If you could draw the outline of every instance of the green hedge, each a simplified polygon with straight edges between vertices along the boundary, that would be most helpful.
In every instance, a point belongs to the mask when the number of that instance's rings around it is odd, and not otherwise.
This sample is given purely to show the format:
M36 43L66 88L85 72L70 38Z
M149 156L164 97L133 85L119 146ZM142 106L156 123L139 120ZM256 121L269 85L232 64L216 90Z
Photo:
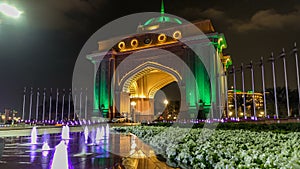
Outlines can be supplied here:
M245 123L241 122L237 123L231 122L227 122L229 123L216 123L208 124L202 123L194 124L191 128L203 128L205 124L206 126L210 128L214 128L224 130L238 130L240 129L252 131L269 131L282 133L295 132L300 132L300 123L274 123L270 124L262 123L257 124L255 123ZM175 124L169 123L152 123L150 124L142 124L145 126L158 126L165 127L176 126L184 128L188 127L192 126L190 124L178 123L173 123Z

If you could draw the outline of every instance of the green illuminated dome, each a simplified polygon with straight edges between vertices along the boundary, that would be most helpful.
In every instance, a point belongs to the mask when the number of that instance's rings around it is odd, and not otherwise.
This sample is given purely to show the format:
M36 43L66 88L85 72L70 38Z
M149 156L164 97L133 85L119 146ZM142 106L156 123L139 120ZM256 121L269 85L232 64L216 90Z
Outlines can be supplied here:
M163 23L169 23L178 24L182 24L182 23L179 19L166 16L162 15L162 16L154 18L152 18L145 22L146 23L142 26L146 26L157 25Z
M163 15L165 14L164 9L164 4L162 0L161 11L161 16L152 18L146 21L143 25L139 25L138 27L138 31L142 31L149 30L147 31L155 30L160 28L164 28L168 27L181 25L183 23L179 19Z

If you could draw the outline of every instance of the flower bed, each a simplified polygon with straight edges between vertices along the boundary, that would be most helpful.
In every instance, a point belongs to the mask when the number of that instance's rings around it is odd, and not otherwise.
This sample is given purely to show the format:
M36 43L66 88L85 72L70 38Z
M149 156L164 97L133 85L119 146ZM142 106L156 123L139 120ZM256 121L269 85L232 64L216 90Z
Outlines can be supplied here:
M209 125L215 126L213 127L217 129L230 130L228 129L233 130L239 129L255 131L259 132L262 131L268 131L284 133L291 132L300 132L300 123L272 123L268 124L264 123L257 124L255 123L235 122L228 122L224 123L213 123ZM151 123L149 124L144 124L144 126L152 126L165 127L169 127L174 126L174 124L170 123ZM190 128L191 126L190 124L180 123L175 123L176 126L178 126L182 128ZM193 124L192 128L203 128L205 124L206 123L195 123L197 124Z
M279 133L268 131L259 132L246 130L227 130L193 129L173 127L138 126L136 127L126 127L122 128L123 131L132 133L153 147L156 152L166 158L168 164L175 167L188 168L264 168L300 168L300 132Z

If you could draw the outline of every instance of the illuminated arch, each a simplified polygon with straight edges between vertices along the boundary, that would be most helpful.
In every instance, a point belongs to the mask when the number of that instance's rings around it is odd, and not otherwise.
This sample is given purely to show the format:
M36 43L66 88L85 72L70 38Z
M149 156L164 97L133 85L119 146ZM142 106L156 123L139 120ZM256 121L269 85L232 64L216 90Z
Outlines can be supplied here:
M173 81L177 81L178 82L182 81L182 76L175 70L169 67L159 64L160 63L148 61L140 65L134 69L130 71L125 75L122 78L119 83L119 86L121 86L123 92L130 92L130 86L132 83L132 82L136 81L140 78L149 73L152 71L157 70L164 72L168 74L172 77ZM155 93L154 87L151 93L151 94Z
M148 94L149 98L154 98L155 95L157 91L169 84L175 81L177 81L171 76L166 77L168 78L162 79L159 81L150 89Z

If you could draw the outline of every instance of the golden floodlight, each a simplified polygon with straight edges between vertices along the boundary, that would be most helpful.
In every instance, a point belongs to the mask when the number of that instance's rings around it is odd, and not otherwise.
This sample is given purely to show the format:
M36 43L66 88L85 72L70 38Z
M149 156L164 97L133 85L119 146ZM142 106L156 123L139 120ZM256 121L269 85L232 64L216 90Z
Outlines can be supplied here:
M167 106L169 102L166 98L164 101L165 106L166 104Z
M126 42L121 41L120 43L119 41L118 47L120 50L124 50L126 46L125 43Z
M138 47L138 43L139 44L137 39L132 39L131 42L131 46L134 48Z
M136 102L134 101L132 101L131 104L131 106L136 106Z
M158 37L158 41L161 43L165 42L167 38L165 34L160 34Z
M178 40L182 38L182 34L181 31L175 31L173 34L173 38Z

